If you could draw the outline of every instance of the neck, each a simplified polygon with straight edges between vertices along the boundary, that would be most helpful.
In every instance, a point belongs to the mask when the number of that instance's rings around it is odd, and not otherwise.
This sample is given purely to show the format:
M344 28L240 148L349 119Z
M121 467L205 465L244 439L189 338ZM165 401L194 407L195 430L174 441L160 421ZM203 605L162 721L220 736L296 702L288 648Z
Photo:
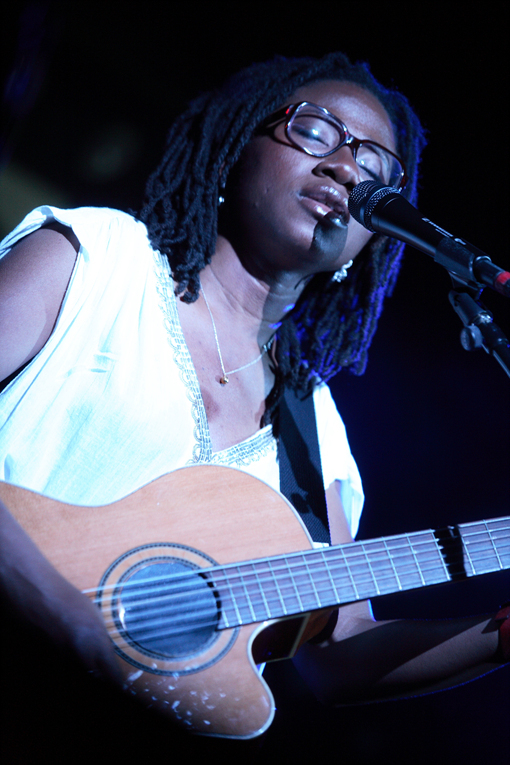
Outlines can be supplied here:
M298 281L295 274L288 273L265 275L258 275L251 273L246 269L227 239L219 235L215 255L210 264L201 272L201 280L214 312L225 312L234 321L239 322L245 331L256 332L259 346L264 345L273 335L279 324L297 301L305 285L305 280Z

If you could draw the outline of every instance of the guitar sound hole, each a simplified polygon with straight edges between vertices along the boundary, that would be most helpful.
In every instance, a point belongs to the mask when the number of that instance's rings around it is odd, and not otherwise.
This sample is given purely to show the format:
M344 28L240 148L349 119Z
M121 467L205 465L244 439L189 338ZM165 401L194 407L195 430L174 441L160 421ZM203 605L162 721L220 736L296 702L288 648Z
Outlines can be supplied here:
M213 589L207 584L206 580L187 565L179 562L166 560L148 563L126 573L117 590L115 616L118 627L125 637L140 650L153 657L180 658L193 655L210 645L217 637L216 629L219 618L218 604Z

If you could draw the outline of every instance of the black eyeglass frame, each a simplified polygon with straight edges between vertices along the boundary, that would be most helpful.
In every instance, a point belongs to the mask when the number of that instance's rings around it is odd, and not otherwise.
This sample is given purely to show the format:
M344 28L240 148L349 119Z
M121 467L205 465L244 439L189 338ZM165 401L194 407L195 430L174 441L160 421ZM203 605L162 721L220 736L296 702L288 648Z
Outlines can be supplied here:
M262 123L259 129L271 127L285 118L285 134L292 146L306 154L321 158L329 156L344 146L351 148L355 161L360 145L368 145L377 147L393 157L400 164L402 171L398 186L393 187L400 191L404 188L408 180L405 164L399 156L382 145L372 140L366 139L359 139L351 134L343 122L325 108L310 102L303 101L295 104L291 104L280 109L268 116ZM295 117L303 107L312 107L322 114L327 122L332 123L346 137L336 147L324 153L314 152L298 144L292 137L290 128Z

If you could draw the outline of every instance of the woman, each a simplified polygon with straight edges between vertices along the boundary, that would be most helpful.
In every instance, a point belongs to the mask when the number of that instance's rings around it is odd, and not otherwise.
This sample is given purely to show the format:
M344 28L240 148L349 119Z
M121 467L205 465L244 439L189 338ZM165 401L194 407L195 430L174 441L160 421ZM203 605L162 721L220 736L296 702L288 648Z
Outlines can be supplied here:
M104 504L125 495L163 473L191 462L235 465L278 487L278 462L274 434L278 432L278 407L285 387L303 394L313 391L332 543L349 542L355 532L362 502L357 472L324 381L344 366L361 374L384 298L394 282L402 247L370 233L348 216L347 196L359 181L375 178L414 199L422 130L404 98L376 83L365 66L353 65L340 53L318 60L276 60L235 75L220 91L197 98L171 129L163 162L148 184L147 197L138 219L113 211L36 211L6 240L3 267L5 333L2 378L14 378L3 394L6 415L0 444L6 480L76 504ZM484 617L440 623L374 623L366 602L345 607L314 644L304 644L294 661L319 697L333 704L443 688L495 668L503 659L504 644L498 647L498 621ZM23 618L50 634L52 640L78 654L87 667L115 676L115 661L99 617L87 601L55 572L5 511L3 518L7 550L2 572L8 600Z

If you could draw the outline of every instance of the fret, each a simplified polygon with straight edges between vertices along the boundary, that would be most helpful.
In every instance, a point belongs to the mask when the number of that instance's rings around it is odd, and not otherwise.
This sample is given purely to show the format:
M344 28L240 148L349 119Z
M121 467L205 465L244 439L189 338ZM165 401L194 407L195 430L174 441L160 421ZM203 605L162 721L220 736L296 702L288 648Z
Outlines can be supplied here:
M489 532L492 543L496 546L497 544L498 555L500 562L503 567L508 567L510 563L510 539L509 535L510 531L510 518L504 519L496 519L493 521L484 522L490 525Z
M363 600L374 596L375 593L372 575L365 573L370 570L365 560L361 542L356 544L346 546L342 548L342 553L346 562L348 573L354 588L357 600ZM360 556L360 549L363 554Z
M320 571L312 572L310 568L314 560L312 556L305 554L301 557L303 571L302 576L303 578L302 583L298 581L301 592L301 598L303 602L303 610L307 611L320 608L322 604L317 587L319 580Z
M374 582L374 590L372 596L379 595L394 591L395 587L394 570L390 562L387 548L382 540L373 540L363 543L363 553L368 562L370 576Z
M508 543L509 519L502 518L474 524L465 524L461 526L463 543L473 569L472 576L504 569L510 567L510 548Z
M390 537L386 543L394 565L401 588L405 590L417 587L422 586L424 582L420 567L412 546L408 537L405 537L405 542L404 547L398 538Z
M298 586L297 577L299 565L294 566L295 572L291 566L296 557L299 561L302 557L302 554L287 557L285 556L274 559L275 565L271 567L275 575L279 597L283 611L280 615L284 615L303 612L304 611L301 594L300 590Z
M243 575L239 566L236 570L238 574L238 582L237 587L239 591L241 607L244 614L243 623L249 623L257 620L248 590L247 585L248 575Z
M370 597L374 597L376 595L380 595L381 593L375 576L372 567L369 555L368 553L370 549L375 547L375 545L372 545L361 543L361 548L363 552L372 581L375 588L375 594Z
M413 535L406 535L402 538L398 537L388 537L387 544L391 558L399 580L401 589L405 590L445 581L449 579L443 559L436 542L431 532L420 532Z
M506 569L510 567L510 518L507 517L486 522L486 523L490 524L490 531L491 539L497 547L499 561L502 569Z
M363 598L372 597L389 592L392 588L388 587L387 574L391 569L388 565L387 554L380 540L372 540L374 541L356 543L348 552L351 571L358 590L359 596Z
M238 570L243 589L243 593L244 599L248 606L251 616L251 621L264 621L268 616L267 609L264 602L263 592L260 586L260 581L256 572L257 567L255 563L250 563L238 567Z
M345 558L345 551L341 548L326 548L321 551L321 557L328 575L325 579L326 589L331 591L332 598L336 594L339 603L353 602L359 599L359 593L356 589L354 582L355 578L350 567ZM325 600L325 596L323 596L323 603Z
M253 563L254 580L261 598L261 608L263 608L266 615L258 619L258 621L262 621L271 617L271 614L268 602L266 598L265 589L259 575L259 566Z
M450 558L445 560L441 530L435 532L431 530L295 553L226 566L216 570L214 584L220 592L222 619L220 629L319 609L395 592L451 581L450 569L459 563L459 554L463 555L468 576L504 569L510 567L509 517L457 527L461 533L462 546L450 549Z
M372 540L362 543L364 555L367 560L370 573L374 583L374 591L372 597L393 592L398 588L398 578L392 560L384 539L381 540Z
M328 559L336 559L337 555L336 551L329 548L322 548L318 553L320 556L323 570L327 576L327 588L324 592L323 597L323 602L327 602L328 605L346 601L339 594L331 569L331 565L328 561ZM353 587L350 588L353 596L355 595ZM326 594L329 591L331 595ZM350 599L354 600L355 596Z
M234 595L237 609L240 619L240 624L247 624L253 622L253 615L244 585L244 579L238 565L230 571L230 586Z
M289 590L287 595L284 594L287 608L289 613L303 612L307 609L303 608L303 604L300 593L294 573L290 569L288 560L285 557L285 563L287 567L286 573L288 582L287 586Z
M285 600L283 597L278 581L277 573L275 573L273 564L270 558L267 562L272 576L272 580L274 584L274 591L277 595L276 600L278 603L277 615L280 616L288 615L289 613L286 607Z
M285 608L284 604L278 583L277 575L271 562L266 560L265 564L264 575L263 579L266 599L268 606L269 618L276 618L285 615Z
M451 577L441 550L435 537L432 532L420 532L411 535L412 541L413 552L419 567L424 586L428 586L449 581Z
M470 570L466 566L466 572L467 576L471 576L476 575L476 567L473 561L473 556L472 558L470 546L467 542L466 538L461 534L463 548L464 552L464 559L467 563Z
M275 584L273 591L266 581L260 581L264 572L272 573L266 562L253 561L247 564L242 564L238 566L229 566L222 569L223 575L222 583L226 591L219 587L222 610L222 622L220 629L263 621L273 616L270 605L271 595L279 587L274 576L268 581ZM281 615L281 601L277 598L279 606L277 615Z
M495 546L488 529L485 524L478 524L476 529L470 529L469 533L463 538L464 546L471 562L473 569L476 573L485 573L500 569L500 561Z
M386 541L387 540L382 540L391 565L394 576L396 586L398 590L402 590L402 584L399 577L394 561L392 557Z
M222 608L219 628L221 629L234 627L242 624L242 619L237 604L236 598L231 585L229 577L229 569L220 568L215 570L222 573L221 579L218 575L212 580L220 592L221 602ZM229 609L231 613L230 619L228 613ZM223 591L223 587L226 587L226 592Z
M502 568L502 561L498 553L497 547L496 546L495 541L492 535L487 522L484 522L484 525L492 545L494 552L496 556L499 567L500 568Z
M357 600L360 600L360 595L345 554L345 546L343 545L330 552L335 552L335 557L337 561L341 559L342 570L347 572L348 586L347 584L349 594L353 596L346 599L342 598L341 603L346 603ZM335 570L332 572L338 587L339 576L335 576ZM346 584L342 584L342 588L346 588Z
M349 566L346 561L343 549L334 547L330 548L324 548L320 553L327 576L327 589L331 589L331 600L328 604L353 602L359 599L359 593L356 589L353 576ZM325 602L325 596L323 596L323 602Z

